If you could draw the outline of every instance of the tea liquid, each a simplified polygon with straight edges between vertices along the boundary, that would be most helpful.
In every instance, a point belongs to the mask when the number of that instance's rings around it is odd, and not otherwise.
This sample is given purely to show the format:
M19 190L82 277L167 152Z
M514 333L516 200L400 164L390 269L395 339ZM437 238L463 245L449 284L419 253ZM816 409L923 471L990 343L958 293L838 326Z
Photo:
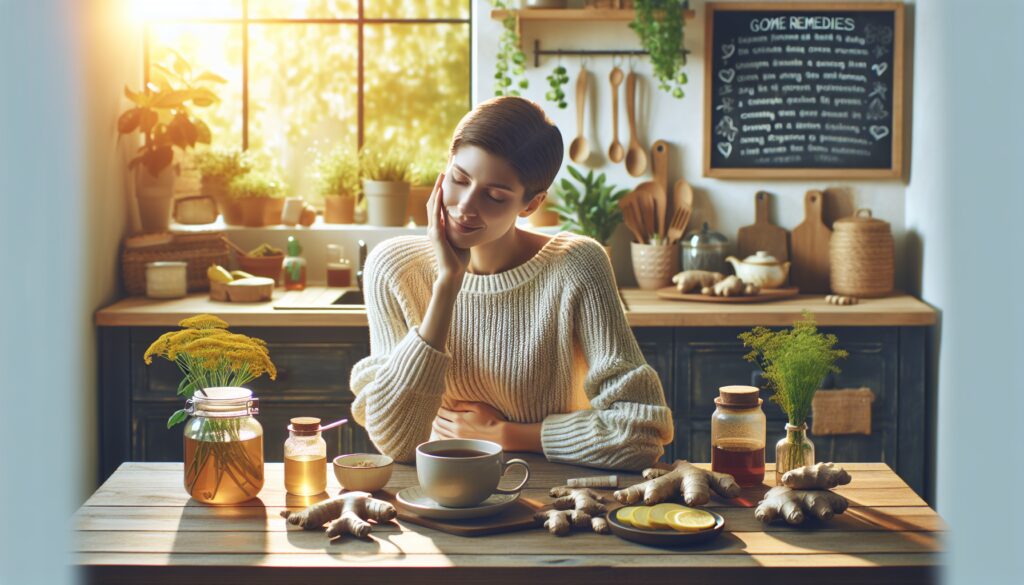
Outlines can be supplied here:
M184 442L185 489L198 501L213 504L229 504L242 502L255 498L264 485L263 462L263 436L257 436L249 439L231 442L207 442L185 437Z
M304 456L300 455L294 458L290 457L284 457L285 488L288 493L301 496L309 496L319 494L326 490L326 472L327 468L326 457Z
M712 471L731 474L741 487L749 487L763 484L765 470L765 451L764 444L748 439L723 439L713 446L712 453Z

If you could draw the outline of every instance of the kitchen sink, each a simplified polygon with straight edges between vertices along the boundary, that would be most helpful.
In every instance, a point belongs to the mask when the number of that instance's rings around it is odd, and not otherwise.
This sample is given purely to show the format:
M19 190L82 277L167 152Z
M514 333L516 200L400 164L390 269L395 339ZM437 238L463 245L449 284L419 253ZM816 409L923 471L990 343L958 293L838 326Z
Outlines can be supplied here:
M331 303L331 305L350 306L355 306L364 307L365 305L362 291L358 290L347 290Z
M288 291L274 303L273 308L277 310L342 310L361 311L365 310L363 292L357 288L349 288L343 289L328 287L310 287L302 291Z

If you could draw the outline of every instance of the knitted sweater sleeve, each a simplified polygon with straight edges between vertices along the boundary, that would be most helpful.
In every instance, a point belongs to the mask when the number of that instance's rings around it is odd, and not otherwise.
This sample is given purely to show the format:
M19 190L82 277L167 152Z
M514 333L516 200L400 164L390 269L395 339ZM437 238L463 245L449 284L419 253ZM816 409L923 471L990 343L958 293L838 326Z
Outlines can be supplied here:
M379 451L400 462L414 462L416 446L429 439L432 424L443 397L445 376L451 358L448 353L439 352L421 338L415 325L409 326L409 318L394 290L397 276L393 259L400 254L389 254L383 244L372 252L366 261L364 292L370 332L370 355L353 365L350 378L350 387L355 396L352 408L353 419L366 428L369 437Z
M586 242L569 260L568 269L574 273L567 279L576 285L576 299L573 311L577 338L589 367L583 386L592 408L571 413L550 415L544 419L542 427L542 444L545 456L552 461L615 469L638 470L651 466L664 454L663 445L672 441L674 434L673 419L658 375L646 362L622 311L611 265L603 249L594 242Z

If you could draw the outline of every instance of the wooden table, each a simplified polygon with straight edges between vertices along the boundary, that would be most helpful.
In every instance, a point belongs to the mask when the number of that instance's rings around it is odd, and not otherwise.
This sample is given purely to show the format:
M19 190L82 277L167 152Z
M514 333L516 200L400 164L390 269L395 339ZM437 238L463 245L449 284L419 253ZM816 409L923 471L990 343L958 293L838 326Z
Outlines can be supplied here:
M660 549L627 542L615 536L580 532L558 538L541 529L471 538L455 536L403 522L375 527L368 542L346 536L331 543L323 532L306 532L287 525L278 513L287 506L301 507L283 488L283 465L266 464L266 483L258 499L238 506L212 507L192 502L182 487L182 463L124 463L76 513L77 560L92 583L217 583L428 583L586 583L673 583L734 583L773 582L839 585L846 583L931 583L937 580L943 520L883 463L844 463L854 482L837 490L851 501L851 509L831 522L813 529L762 524L754 519L752 508L769 486L747 489L734 501L715 500L709 505L726 518L725 533L710 543L686 549ZM572 477L605 474L597 470L549 463L537 455L526 455L533 469L527 496L547 501L547 489ZM416 484L415 468L397 464L388 490ZM621 475L628 484L640 479L638 475ZM337 485L331 476L328 491L337 492ZM768 481L775 476L769 464Z

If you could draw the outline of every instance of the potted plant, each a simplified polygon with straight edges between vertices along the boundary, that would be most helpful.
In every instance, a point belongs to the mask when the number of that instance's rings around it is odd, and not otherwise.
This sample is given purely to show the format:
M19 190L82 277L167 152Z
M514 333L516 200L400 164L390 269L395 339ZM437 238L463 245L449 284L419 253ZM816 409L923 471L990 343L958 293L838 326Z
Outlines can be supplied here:
M272 379L276 379L276 370L263 340L229 332L227 323L213 315L202 314L179 321L181 329L162 334L144 353L144 362L150 366L154 357L162 357L176 364L184 375L176 393L188 400L186 409L176 410L167 421L168 429L192 417L185 425L184 486L197 501L214 504L238 503L256 497L264 483L262 427L253 417L255 401L244 385L266 373Z
M211 140L210 127L191 113L188 106L206 107L220 100L207 85L213 83L226 83L224 79L210 72L193 75L191 67L179 53L172 52L174 60L171 67L153 64L152 79L142 91L136 92L125 86L125 95L133 105L118 118L118 131L120 135L140 133L144 142L130 162L130 169L136 172L136 190L142 227L145 232L166 231L169 225L175 178L179 171L175 161L175 149L183 152L199 143L209 144Z
M615 230L624 219L618 202L628 193L628 189L617 189L614 185L606 184L606 175L602 173L595 177L592 170L586 176L569 164L567 171L580 184L579 188L566 178L562 178L554 187L553 192L557 200L553 208L562 223L563 229L591 237L608 249L608 242Z
M424 226L428 224L426 205L438 177L446 169L447 157L439 157L427 155L421 155L413 165L410 193L406 215L412 218L417 225Z
M279 180L263 172L257 171L251 171L234 178L229 185L228 195L233 205L239 206L242 217L242 225L249 227L260 227L271 224L267 221L275 206L275 202L283 203L284 186ZM278 207L278 218L281 211Z
M810 412L813 397L826 375L841 372L834 362L849 355L847 351L833 348L838 342L836 335L819 333L812 315L804 310L802 319L795 322L793 328L774 331L762 326L738 335L744 345L752 349L744 358L760 365L773 392L771 399L778 404L787 415L786 436L776 444L776 483L781 485L781 477L787 471L815 463L814 445L807 437L806 420Z
M193 160L201 176L201 190L202 194L213 198L216 203L219 211L228 225L242 225L241 209L237 205L229 204L233 202L228 196L228 189L233 179L248 172L252 166L244 152L237 149L203 149L194 155Z
M382 226L402 226L406 224L411 174L411 166L409 157L405 150L397 146L384 147L383 145L364 145L359 154L360 169L363 189L367 202L367 217L369 225Z
M492 0L492 4L495 9L508 11L502 21L503 30L499 38L498 50L496 64L494 91L494 96L501 96L505 95L520 96L520 89L528 89L530 83L525 75L526 56L520 47L521 41L518 29L518 18L514 11L519 5L512 0Z
M335 224L354 224L355 205L362 192L362 185L360 180L359 157L352 149L339 146L324 157L317 153L315 163L315 175L319 186L319 190L324 199L324 222Z
M658 81L659 89L668 92L677 99L682 99L685 95L682 86L688 82L686 74L682 70L686 63L686 56L684 48L684 22L687 0L635 0L635 18L629 25L637 34L643 47L649 54L654 76Z

